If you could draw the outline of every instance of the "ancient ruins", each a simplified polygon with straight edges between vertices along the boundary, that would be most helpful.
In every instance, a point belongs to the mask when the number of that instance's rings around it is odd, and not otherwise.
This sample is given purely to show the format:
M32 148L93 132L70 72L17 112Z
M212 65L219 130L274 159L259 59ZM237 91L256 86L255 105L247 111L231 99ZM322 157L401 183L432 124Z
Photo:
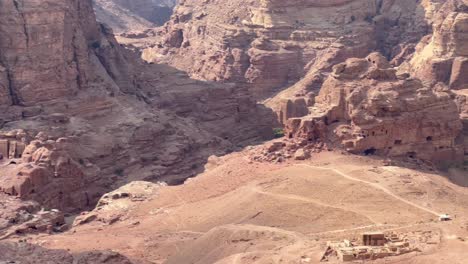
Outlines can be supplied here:
M333 262L465 264L468 254L468 15L468 0L52 0L0 0L0 263L62 263L123 264L306 263Z
M421 250L417 247L422 244L429 245L437 243L437 234L433 234L430 232L417 232L409 234L400 234L392 232L388 233L380 232L368 232L362 234L362 237L360 241L352 241L346 240L338 242L328 242L327 247L323 256L320 262L327 262L335 258L343 262L364 261L374 260L389 257L393 257L414 252L418 252Z

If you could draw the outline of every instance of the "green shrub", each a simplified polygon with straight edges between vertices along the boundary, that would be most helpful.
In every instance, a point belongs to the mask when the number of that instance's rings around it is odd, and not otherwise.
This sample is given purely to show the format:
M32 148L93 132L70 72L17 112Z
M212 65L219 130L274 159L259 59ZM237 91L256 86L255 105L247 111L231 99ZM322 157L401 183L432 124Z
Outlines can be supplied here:
M275 128L273 129L274 137L276 138L280 138L285 136L285 134L283 128Z

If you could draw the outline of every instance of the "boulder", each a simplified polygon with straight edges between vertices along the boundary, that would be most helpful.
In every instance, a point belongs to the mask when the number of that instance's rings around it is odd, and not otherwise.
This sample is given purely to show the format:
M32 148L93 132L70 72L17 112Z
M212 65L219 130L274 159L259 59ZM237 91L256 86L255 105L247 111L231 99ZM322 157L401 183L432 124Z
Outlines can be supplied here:
M305 150L302 148L298 149L294 154L294 159L297 160L304 160L308 158L309 157L309 153Z

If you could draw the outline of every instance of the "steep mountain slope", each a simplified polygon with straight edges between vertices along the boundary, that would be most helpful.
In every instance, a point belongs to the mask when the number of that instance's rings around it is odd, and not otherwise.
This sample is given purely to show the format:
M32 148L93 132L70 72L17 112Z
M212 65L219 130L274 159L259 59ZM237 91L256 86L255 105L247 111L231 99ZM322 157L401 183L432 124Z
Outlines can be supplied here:
M122 49L105 26L97 24L90 1L73 0L61 1L11 1L0 2L0 90L2 95L0 119L0 191L8 195L36 201L47 208L55 208L68 213L93 206L103 193L134 179L164 180L170 183L177 183L197 173L210 155L226 153L238 147L271 136L271 114L250 100L247 91L241 87L196 81L169 67L142 63L137 56ZM25 223L27 229L29 217L17 222L8 222L9 215L3 216L8 226ZM28 213L36 214L38 207L29 207Z
M304 1L284 1L266 0L253 3L238 0L225 4L215 1L201 3L194 0L187 0L178 5L172 18L159 32L159 43L154 43L156 36L139 42L139 47L143 49L143 58L149 61L164 62L187 72L195 78L225 82L245 83L252 95L275 111L279 121L285 125L289 136L324 141L334 145L341 139L339 146L357 153L369 152L393 156L409 155L438 160L463 160L464 141L460 121L454 103L458 103L460 113L463 91L455 94L451 91L467 89L467 56L466 52L467 34L467 0L441 1L437 0L415 1L384 0L378 1L343 0L331 1L308 0ZM433 107L441 108L439 119L445 124L430 121L432 110L414 115L425 116L422 123L410 124L413 117L403 117L409 112ZM345 64L346 59L367 57L371 52L379 52L384 58L385 64L361 71L366 62L357 60ZM368 135L388 131L388 127L403 127L407 135L396 129L388 139L393 143L375 142L381 138L369 139ZM336 89L343 84L336 79L347 79L351 87L339 95ZM352 91L368 79L369 87L378 85L377 89ZM342 123L341 118L350 120L359 126ZM385 102L387 96L391 96L393 101ZM426 145L421 150L417 145ZM431 95L435 89L436 96Z
M95 263L195 263L199 264L248 263L341 263L340 257L371 263L423 264L465 263L468 256L468 166L468 126L468 90L466 86L466 26L467 0L318 0L262 1L181 0L172 19L162 28L124 36L142 41L147 62L115 40L111 28L96 22L91 0L0 0L0 262ZM140 10L148 1L113 1ZM364 245L364 231L380 237L373 246ZM270 141L276 117L285 128L274 130L279 139ZM166 62L173 66L152 63Z
M176 3L176 0L94 0L94 7L98 21L99 21L108 25L117 33L140 30L162 25L167 21L168 21L173 11L173 8Z
M163 30L162 43L145 51L144 58L153 61L162 61L188 72L194 77L211 80L246 82L257 98L263 98L298 81L310 70L317 72L330 71L332 65L350 57L362 57L375 50L380 50L390 57L395 56L404 50L407 43L417 43L430 29L425 20L425 13L419 1L370 1L364 0L344 1L284 1L268 0L251 2L241 0L231 1L227 4L218 1L202 2L194 0L187 0L178 5L172 18ZM318 88L322 75L318 74L311 88Z

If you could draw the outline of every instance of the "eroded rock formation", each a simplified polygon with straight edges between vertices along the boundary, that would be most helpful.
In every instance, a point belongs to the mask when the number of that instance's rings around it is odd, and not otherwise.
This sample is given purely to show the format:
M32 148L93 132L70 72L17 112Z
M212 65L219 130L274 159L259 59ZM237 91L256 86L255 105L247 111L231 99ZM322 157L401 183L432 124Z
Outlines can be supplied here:
M239 0L230 2L212 1L201 4L198 0L180 1L170 22L165 26L162 45L145 50L143 55L147 60L168 62L175 67L188 71L193 77L209 80L242 82L248 83L251 91L256 97L264 96L301 78L308 69L316 65L326 68L327 61L342 56L358 56L368 52L376 43L371 39L373 28L366 19L375 15L377 9L374 2L366 1L350 1L324 2L310 1L306 3L302 1L265 1L255 2Z
M0 245L0 251L3 253L0 256L0 262L13 263L18 262L27 264L38 263L63 264L81 263L86 264L96 263L97 264L132 264L132 262L127 258L115 252L109 251L95 251L85 252L78 254L72 254L64 250L51 250L39 246L26 243L1 242Z
M449 85L451 89L467 89L468 81L467 77L468 67L468 1L464 0L452 0L432 3L428 8L437 10L431 17L433 25L433 32L422 40L416 48L416 52L413 58L408 64L407 68L416 76L432 84L439 82Z
M456 104L452 99L449 91L437 91L423 85L420 80L397 74L384 57L377 53L373 53L364 59L349 59L344 63L333 66L333 72L324 83L314 105L310 107L307 115L299 118L291 118L287 121L286 132L289 137L301 138L313 141L320 140L325 142L334 141L350 152L361 154L379 154L385 156L405 156L435 161L455 159L463 159L463 147L455 141L461 133L462 128Z
M179 71L163 65L151 65L139 60L138 56L121 48L114 38L110 28L97 24L90 1L73 0L61 1L31 1L9 0L0 2L0 127L2 134L0 141L0 191L9 195L37 201L43 206L68 212L94 205L103 194L132 180L161 180L171 183L178 183L196 174L210 155L229 152L247 143L271 136L270 123L273 119L270 112L250 99L244 86L224 85L192 80Z
M98 21L104 23L113 28L115 32L119 33L124 32L140 30L162 25L167 21L168 21L173 11L173 8L176 3L176 0L94 0L94 5L96 14Z
M0 191L9 195L32 200L37 201L48 208L56 208L61 210L70 211L82 208L89 206L91 202L85 187L85 176L83 170L78 162L69 157L67 148L73 147L70 140L66 138L60 138L56 140L47 137L44 133L40 133L34 138L23 131L19 130L0 135L0 154L4 156L6 160L5 164L1 165L0 178Z
M431 31L424 5L432 1L406 1L400 0L366 1L362 0L324 1L319 0L297 1L279 1L275 0L253 1L238 0L227 3L220 1L206 1L186 0L179 3L172 18L160 33L162 41L144 50L143 57L149 61L166 62L189 73L196 78L208 80L246 82L256 98L263 98L288 87L303 78L306 74L313 76L315 81L307 85L309 89L317 89L323 80L322 72L329 72L333 65L351 57L364 57L374 50L379 50L389 58L396 58L395 63L401 63L406 56L412 53L419 40Z

